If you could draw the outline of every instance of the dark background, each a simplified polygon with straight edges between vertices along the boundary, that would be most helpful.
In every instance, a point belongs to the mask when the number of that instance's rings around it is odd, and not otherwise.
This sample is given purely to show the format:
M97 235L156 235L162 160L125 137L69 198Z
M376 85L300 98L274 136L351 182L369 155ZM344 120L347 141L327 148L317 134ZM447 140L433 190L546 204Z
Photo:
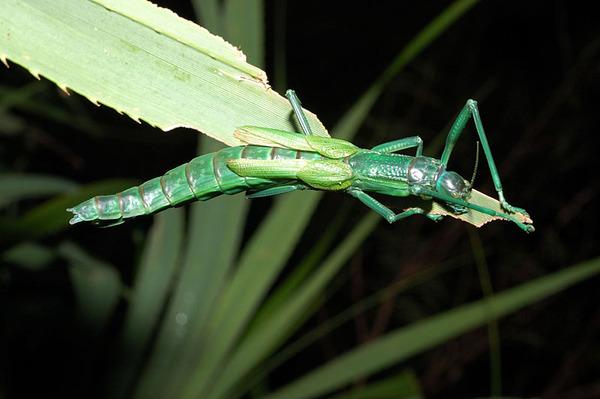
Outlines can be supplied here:
M599 255L598 206L598 115L600 80L600 14L585 2L553 1L484 1L477 5L415 59L387 87L354 141L363 147L417 133L435 148L426 155L439 154L446 130L468 97L477 99L509 202L529 210L538 231L528 236L511 224L495 222L477 231L484 248L494 291L499 291ZM287 86L298 91L304 106L316 113L325 125L331 128L408 41L449 2L364 2L288 1L286 9ZM136 123L106 108L67 98L45 81L47 87L35 96L38 102L52 102L65 109L74 120L83 116L94 123L94 133L51 122L34 112L14 111L29 122L18 134L0 135L0 168L9 171L55 174L84 182L110 177L151 178L195 156L196 135L188 131L163 132ZM596 277L500 321L503 391L507 396L579 399L600 397L600 305ZM61 360L80 357L87 337L73 318L73 298L67 275L57 269L33 272L4 265L0 270L2 366L0 383L9 397L20 397L53 387L71 371ZM448 219L437 225L417 217L389 226L383 222L348 264L335 293L309 324L313 326L357 300L431 264L471 252L469 227ZM283 383L345 350L412 321L482 296L476 269L471 262L400 297L394 297L352 322L275 373L273 385ZM450 341L410 361L428 398L463 398L489 395L489 346L485 327ZM103 235L92 229L68 230L59 237L76 239L92 253L121 267L126 282L133 272L127 269L139 248L139 235L151 222L141 219ZM325 196L295 257L317 239L341 203L351 207L343 226L350 226L367 211L351 199L333 194ZM476 137L473 131L463 136L451 161L451 166L468 177L472 169ZM20 67L0 71L0 84L17 87L27 85L34 79ZM276 16L273 1L267 3L267 74L273 76L273 27ZM247 229L250 234L271 202L254 200ZM192 8L183 1L159 2L187 18L194 19ZM487 168L481 165L476 185L482 192L493 193ZM107 361L101 357L91 366L96 376L92 384L101 385ZM40 382L38 387L26 386L32 375ZM60 238L47 237L44 242L50 244Z

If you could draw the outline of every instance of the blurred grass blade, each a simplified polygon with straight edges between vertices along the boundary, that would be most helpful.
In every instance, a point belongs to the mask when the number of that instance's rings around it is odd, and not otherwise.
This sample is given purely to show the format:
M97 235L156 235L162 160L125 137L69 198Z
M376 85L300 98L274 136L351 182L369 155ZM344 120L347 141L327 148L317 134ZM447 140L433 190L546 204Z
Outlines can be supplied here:
M287 215L286 202L279 201L247 245L243 253L237 270L215 308L209 326L210 328L204 350L196 361L192 376L189 378L184 397L194 398L200 395L217 372L226 355L230 351L259 304L264 297L284 265L295 244L295 239L305 227L307 220L294 218L288 219L286 223L281 223L282 218ZM307 212L305 208L317 205L312 201L300 201L297 213ZM290 193L287 198L299 195L305 198L313 192L305 193ZM266 242L271 245L265 247Z
M462 306L394 331L370 343L353 350L337 358L266 397L266 399L290 399L313 398L343 387L358 378L363 378L441 343L458 335L486 323L490 320L501 317L567 288L576 283L591 277L600 272L600 258L595 258L533 281L505 291L493 297Z
M389 82L408 64L478 2L478 0L456 0L435 18L406 45L387 68L370 87L351 107L336 124L333 130L336 137L349 140L352 139L368 114L377 99L381 94Z
M215 34L223 35L224 30L223 27L223 13L221 7L221 0L191 0L197 18L200 22L202 26Z
M130 298L128 309L119 346L119 361L113 370L114 374L111 398L125 397L127 390L140 366L143 353L147 348L156 325L167 301L169 289L176 273L183 239L183 221L184 211L180 208L175 208L163 212L157 215L149 235Z
M299 264L295 265L291 271L281 283L276 286L273 292L269 294L267 300L263 303L253 319L247 331L251 331L269 320L272 314L276 313L286 304L288 300L318 266L330 251L330 248L337 236L339 230L342 224L346 219L348 215L347 211L349 207L345 205L336 215L323 232L319 235L319 239L305 255Z
M211 201L193 206L191 214L187 245L180 275L161 327L155 347L134 397L175 397L186 379L190 374L189 365L194 364L204 342L206 330L205 324L215 305L216 298L223 291L223 285L237 255L249 202L242 196L224 197L216 201ZM264 42L263 1L225 1L223 13L215 1L195 2L196 9L202 13L204 26L210 26L215 33L220 33L230 41L244 49L253 64L263 66ZM222 147L203 136L200 147L202 154L216 151ZM223 26L224 32L217 31Z
M80 314L85 325L97 334L102 332L112 314L121 294L122 284L115 267L105 262L99 260L88 254L73 243L66 242L58 246L58 254L69 261L70 265L69 272Z
M65 90L72 89L94 102L104 104L130 116L166 130L181 126L196 129L229 145L240 143L233 136L234 128L243 125L267 126L287 130L295 130L291 118L291 108L286 99L269 89L264 72L245 61L244 55L236 48L203 28L145 0L89 0L74 2L70 0L3 0L0 4L0 58L9 59L26 68L35 76L44 76ZM309 114L313 129L318 134L327 135L326 130L314 115Z
M264 8L263 0L225 0L224 5L224 18L225 30L223 33L227 40L243 49L249 60L252 64L262 66L264 65L265 52L264 25Z
M192 206L182 266L172 297L162 322L156 344L139 384L135 397L141 398L154 397L174 397L173 391L181 388L179 381L189 374L189 357L193 357L203 339L205 328L204 324L214 305L215 297L221 292L223 283L230 270L237 253L243 229L248 202L243 196L225 196L215 201L197 203ZM210 152L213 148L204 147L205 151Z
M2 189L0 192L0 208L8 204L16 201L53 195L72 191L79 186L75 183L63 178L47 175L20 174L14 173L5 173L0 175L0 186Z
M47 89L47 83L43 83L36 81L27 84L21 87L16 87L0 86L0 110L7 110L27 102L35 95Z
M287 19L287 0L280 0L274 3L273 42L273 85L278 92L283 93L287 88L287 62L286 39L287 35L286 31Z
M231 397L225 393L245 376L288 338L301 321L307 317L305 312L317 299L327 285L367 236L372 229L379 221L378 215L372 214L355 227L311 276L279 307L265 320L258 326L250 332L236 349L226 367L227 373L221 373L213 385L215 392L211 397L224 398Z
M58 196L33 209L18 219L12 219L6 218L0 219L0 241L7 241L30 238L37 238L51 233L55 233L69 227L68 222L70 215L65 209L94 196L114 192L118 192L135 185L136 181L127 179L108 179L80 186L79 190L74 192Z
M0 258L4 262L11 263L27 269L31 271L38 271L49 265L56 257L56 251L45 246L32 242L23 242L5 251Z
M414 372L410 370L405 370L397 375L386 379L370 383L364 386L357 387L348 392L333 396L329 399L422 399L423 397L418 379Z
M426 269L404 279L398 281L384 288L354 304L338 314L321 323L294 341L289 343L265 362L257 372L253 372L248 385L251 386L262 379L265 379L271 371L276 369L303 350L329 334L342 325L377 305L391 296L395 296L412 288L430 281L442 274L454 269L462 264L457 261L457 258L452 260L448 260L446 264ZM333 295L328 290L327 295Z

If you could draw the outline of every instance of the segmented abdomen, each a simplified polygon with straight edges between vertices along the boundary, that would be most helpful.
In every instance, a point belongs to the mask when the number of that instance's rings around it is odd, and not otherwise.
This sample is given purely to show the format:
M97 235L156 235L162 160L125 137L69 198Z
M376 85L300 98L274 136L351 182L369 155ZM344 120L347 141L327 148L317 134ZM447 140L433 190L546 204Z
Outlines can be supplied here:
M165 175L149 180L141 185L130 188L114 195L97 196L69 209L74 215L69 223L73 224L84 221L114 221L110 224L119 223L128 218L155 213L166 208L197 200L204 201L222 194L234 194L251 189L261 189L276 185L281 182L269 179L239 176L228 168L227 161L231 159L247 158L252 159L293 159L297 158L318 159L323 158L315 153L269 147L253 146L228 147L217 152L200 156L169 171Z

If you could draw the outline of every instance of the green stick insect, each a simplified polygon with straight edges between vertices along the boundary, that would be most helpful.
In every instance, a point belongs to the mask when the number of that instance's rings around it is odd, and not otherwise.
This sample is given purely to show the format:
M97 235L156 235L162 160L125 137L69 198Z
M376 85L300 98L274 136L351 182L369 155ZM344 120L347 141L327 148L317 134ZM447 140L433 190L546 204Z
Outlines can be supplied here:
M375 193L397 197L416 196L444 204L451 214L459 215L472 210L494 217L512 221L525 232L533 232L534 228L523 209L511 206L505 199L501 182L480 117L476 102L469 99L451 127L440 159L422 156L423 142L419 136L408 137L378 145L370 149L362 149L345 140L314 135L295 92L289 89L286 94L304 134L259 127L247 126L238 128L233 135L246 145L226 148L216 152L200 156L169 171L164 175L114 195L94 197L68 210L74 214L69 223L90 222L106 225L114 225L136 216L152 214L167 208L198 200L203 201L224 194L234 194L245 191L249 198L266 197L305 189L344 192L356 198L391 223L415 214L422 214L436 222L444 215L428 213L423 208L415 207L396 213L367 193ZM500 211L471 202L472 183L455 172L446 170L453 148L471 117L474 122L491 174L501 207ZM396 152L416 147L414 157Z

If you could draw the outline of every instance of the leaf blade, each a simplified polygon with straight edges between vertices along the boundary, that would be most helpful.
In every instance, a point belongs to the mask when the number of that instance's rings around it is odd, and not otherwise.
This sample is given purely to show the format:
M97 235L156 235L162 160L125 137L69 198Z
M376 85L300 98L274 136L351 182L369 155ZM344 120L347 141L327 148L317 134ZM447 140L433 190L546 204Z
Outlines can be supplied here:
M563 290L600 272L600 258L596 258L504 291L492 297L462 306L394 331L376 341L352 350L266 397L266 399L290 399L311 398L343 386L357 378L366 376L429 348L457 335L484 324L491 319L502 317L520 308Z
M269 88L266 81L256 77L256 68L233 56L236 51L232 46L197 26L144 0L132 2L100 1L96 2L89 0L75 3L68 0L46 1L32 1L7 0L0 3L0 57L7 58L28 69L36 76L44 76L66 90L70 88L97 104L104 104L137 120L143 120L164 130L182 127L196 129L229 145L239 145L232 133L238 125L268 126L294 131L291 108L287 100ZM313 128L318 134L328 135L324 127L313 114L309 114Z

